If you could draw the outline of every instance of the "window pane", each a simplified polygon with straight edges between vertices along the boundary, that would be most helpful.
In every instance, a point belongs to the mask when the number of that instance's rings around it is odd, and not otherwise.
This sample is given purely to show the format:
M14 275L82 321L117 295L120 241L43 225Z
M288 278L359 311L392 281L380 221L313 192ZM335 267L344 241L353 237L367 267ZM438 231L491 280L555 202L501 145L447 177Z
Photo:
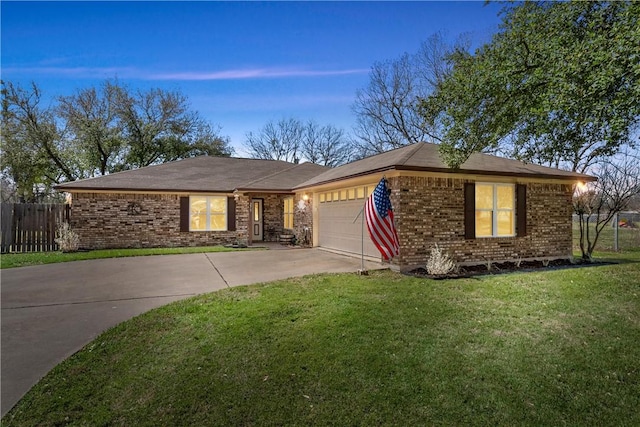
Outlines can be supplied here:
M332 197L333 201L339 201L340 196L340 192L338 191L334 191Z
M326 201L326 197L325 193L321 193L320 196L320 203L324 203Z
M226 230L226 215L222 214L214 214L216 215L211 215L210 220L211 223L210 228L212 230Z
M493 232L492 227L493 223L492 212L488 211L476 211L476 236L482 237L485 236L492 236Z
M206 197L190 197L190 230L205 230L207 226L206 219L207 202Z
M512 235L514 234L513 211L498 211L497 216L497 222L498 234L499 236Z
M283 221L283 225L285 229L293 229L293 222L294 200L292 197L284 198L283 208L284 212Z
M254 202L253 204L253 208L254 222L258 222L260 219L260 203L258 202Z
M358 199L362 199L365 198L365 189L364 187L360 187L358 188L357 189L357 193L356 195Z
M226 206L227 202L226 198L220 197L210 197L209 199L210 209L210 213L213 214L224 214L226 211Z
M514 186L497 186L497 209L513 209L514 205Z
M493 185L487 185L477 184L475 189L475 193L476 209L493 209Z
M349 189L348 192L348 199L350 200L354 200L355 198L355 189Z

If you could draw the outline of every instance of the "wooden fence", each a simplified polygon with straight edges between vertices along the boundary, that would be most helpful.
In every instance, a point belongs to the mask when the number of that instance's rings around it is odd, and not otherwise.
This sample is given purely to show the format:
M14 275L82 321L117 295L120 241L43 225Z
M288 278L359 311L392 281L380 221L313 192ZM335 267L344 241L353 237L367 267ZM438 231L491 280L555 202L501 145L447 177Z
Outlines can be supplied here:
M17 252L31 252L54 251L58 250L58 246L55 242L55 232L60 225L69 219L70 205L60 204L8 203L1 203L1 210L0 224L1 244L0 249L2 253Z

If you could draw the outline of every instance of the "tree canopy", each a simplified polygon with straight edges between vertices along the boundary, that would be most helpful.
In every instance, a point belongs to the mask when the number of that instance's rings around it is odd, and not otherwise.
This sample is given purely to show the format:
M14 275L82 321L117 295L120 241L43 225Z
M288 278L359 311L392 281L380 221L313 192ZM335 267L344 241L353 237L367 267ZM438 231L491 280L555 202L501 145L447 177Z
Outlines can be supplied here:
M190 110L187 98L179 92L170 92L159 89L133 90L115 81L106 81L99 87L82 88L72 95L57 97L51 106L42 106L43 93L35 83L28 88L2 81L2 111L1 164L3 177L14 183L19 200L32 201L49 192L54 184L200 155L229 156L232 152L227 138L219 135L218 130L200 117L198 113Z
M623 146L637 146L640 111L640 2L579 2L527 2L506 6L500 30L489 43L472 54L459 49L449 57L452 66L451 71L438 85L433 94L422 99L420 110L427 124L434 126L438 124L443 128L441 150L450 166L456 167L465 161L472 152L500 150L510 157L585 172L601 158L615 155Z

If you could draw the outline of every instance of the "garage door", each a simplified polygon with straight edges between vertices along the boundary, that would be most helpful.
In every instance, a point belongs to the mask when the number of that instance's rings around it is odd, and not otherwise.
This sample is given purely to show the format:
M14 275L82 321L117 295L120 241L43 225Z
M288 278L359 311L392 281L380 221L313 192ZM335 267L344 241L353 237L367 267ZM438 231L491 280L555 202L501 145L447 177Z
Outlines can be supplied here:
M318 246L325 248L360 255L362 252L362 240L364 237L364 255L377 258L380 258L380 253L371 241L365 223L363 231L362 227L361 216L354 224L354 220L363 207L365 202L364 198L353 200L339 200L339 197L337 201L331 201L325 200L319 204L318 217Z

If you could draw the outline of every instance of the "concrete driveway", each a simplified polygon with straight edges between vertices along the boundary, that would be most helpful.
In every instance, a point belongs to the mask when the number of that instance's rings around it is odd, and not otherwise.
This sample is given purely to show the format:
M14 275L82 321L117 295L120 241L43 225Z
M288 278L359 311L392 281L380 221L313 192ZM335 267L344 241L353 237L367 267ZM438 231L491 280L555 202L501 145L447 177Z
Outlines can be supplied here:
M177 300L229 287L325 272L356 272L361 266L361 260L316 249L276 250L156 256L83 261L1 270L1 415L5 415L29 389L57 364L79 350L105 330L144 312ZM365 269L381 268L381 264L365 262Z

